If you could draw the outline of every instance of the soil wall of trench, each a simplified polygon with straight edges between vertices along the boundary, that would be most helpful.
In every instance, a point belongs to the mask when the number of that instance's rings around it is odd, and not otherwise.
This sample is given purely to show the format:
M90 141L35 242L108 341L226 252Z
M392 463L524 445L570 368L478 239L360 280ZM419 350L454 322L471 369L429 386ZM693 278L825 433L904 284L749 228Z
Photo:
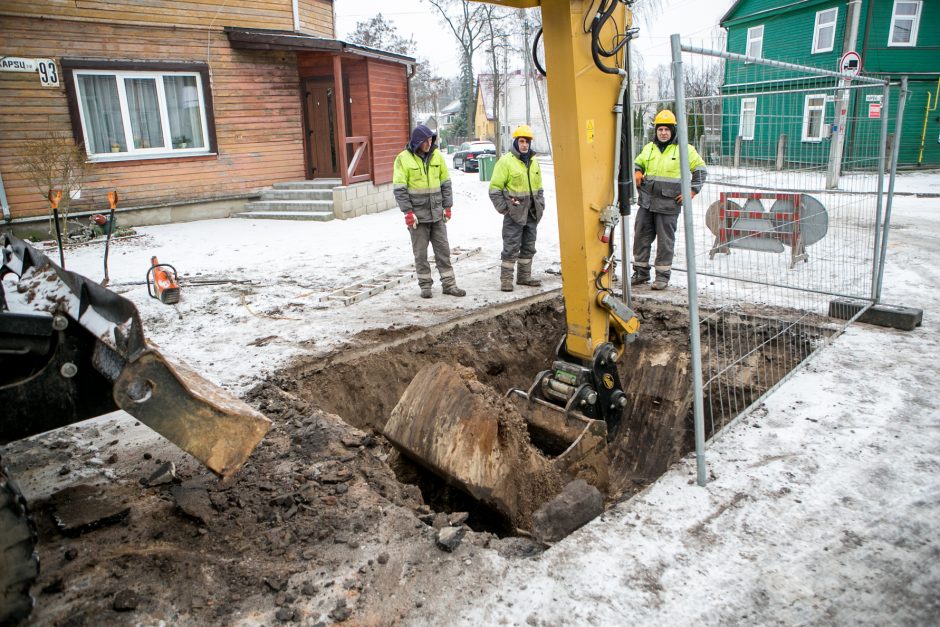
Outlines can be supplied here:
M298 363L284 370L270 382L321 409L339 415L352 426L380 433L391 412L416 373L427 364L440 362L472 368L480 381L502 393L513 387L528 389L539 371L549 368L566 325L562 298L553 298L466 324L450 325L443 329L374 331L357 336L358 352L353 358L341 353L318 361ZM684 308L662 303L641 303L635 308L642 322L638 339L628 347L619 364L621 382L629 400L620 429L612 436L609 501L628 497L661 475L672 463L693 448L692 401L687 313ZM741 391L755 398L764 390L745 381ZM716 422L715 428L721 427L730 416Z

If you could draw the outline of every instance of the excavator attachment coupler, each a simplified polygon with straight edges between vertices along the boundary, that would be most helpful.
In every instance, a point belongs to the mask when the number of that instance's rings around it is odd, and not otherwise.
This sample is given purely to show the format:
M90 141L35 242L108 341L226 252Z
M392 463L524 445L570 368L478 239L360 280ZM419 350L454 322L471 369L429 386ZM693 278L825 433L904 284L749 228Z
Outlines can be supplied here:
M384 434L404 455L506 516L513 526L520 529L530 529L533 511L552 499L571 478L582 477L603 491L607 483L606 426L604 422L570 415L541 401L530 402L524 393L514 391L506 398L476 380L472 370L434 363L418 372L394 409L384 429ZM535 445L540 443L550 449L547 454Z
M16 282L0 283L0 411L0 444L83 420L121 408L189 453L219 476L228 477L238 470L272 425L269 420L240 400L182 365L170 363L144 336L139 313L132 302L74 272L64 270L23 241L9 234L0 235L0 278L15 274ZM4 293L3 285L14 289Z

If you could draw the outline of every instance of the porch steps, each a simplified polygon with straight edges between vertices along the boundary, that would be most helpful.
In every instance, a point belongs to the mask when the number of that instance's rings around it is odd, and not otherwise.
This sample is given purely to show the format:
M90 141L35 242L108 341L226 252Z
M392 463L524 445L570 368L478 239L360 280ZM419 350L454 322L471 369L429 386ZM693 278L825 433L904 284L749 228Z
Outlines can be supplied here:
M328 221L334 219L333 202L333 188L341 184L340 179L318 179L316 180L275 183L272 187L262 190L260 200L246 204L246 211L236 214L236 217L250 219L271 219Z

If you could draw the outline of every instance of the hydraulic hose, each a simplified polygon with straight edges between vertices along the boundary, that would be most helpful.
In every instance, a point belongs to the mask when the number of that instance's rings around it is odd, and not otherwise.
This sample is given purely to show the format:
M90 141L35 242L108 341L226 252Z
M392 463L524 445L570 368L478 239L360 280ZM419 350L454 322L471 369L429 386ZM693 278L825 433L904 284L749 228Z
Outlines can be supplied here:
M535 66L538 71L543 77L547 76L547 72L542 66L539 61L537 51L539 42L542 37L543 33L543 28L540 27L534 39L532 50L532 54L533 62Z

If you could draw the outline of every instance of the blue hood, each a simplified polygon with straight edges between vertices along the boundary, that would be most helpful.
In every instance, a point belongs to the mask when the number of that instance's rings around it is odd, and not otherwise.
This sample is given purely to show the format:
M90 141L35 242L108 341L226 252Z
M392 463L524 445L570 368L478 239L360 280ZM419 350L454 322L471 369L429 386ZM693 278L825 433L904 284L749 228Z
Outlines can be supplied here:
M424 125L419 125L412 131L408 147L412 152L416 151L420 144L429 138L433 138L436 139L436 134L431 129Z

